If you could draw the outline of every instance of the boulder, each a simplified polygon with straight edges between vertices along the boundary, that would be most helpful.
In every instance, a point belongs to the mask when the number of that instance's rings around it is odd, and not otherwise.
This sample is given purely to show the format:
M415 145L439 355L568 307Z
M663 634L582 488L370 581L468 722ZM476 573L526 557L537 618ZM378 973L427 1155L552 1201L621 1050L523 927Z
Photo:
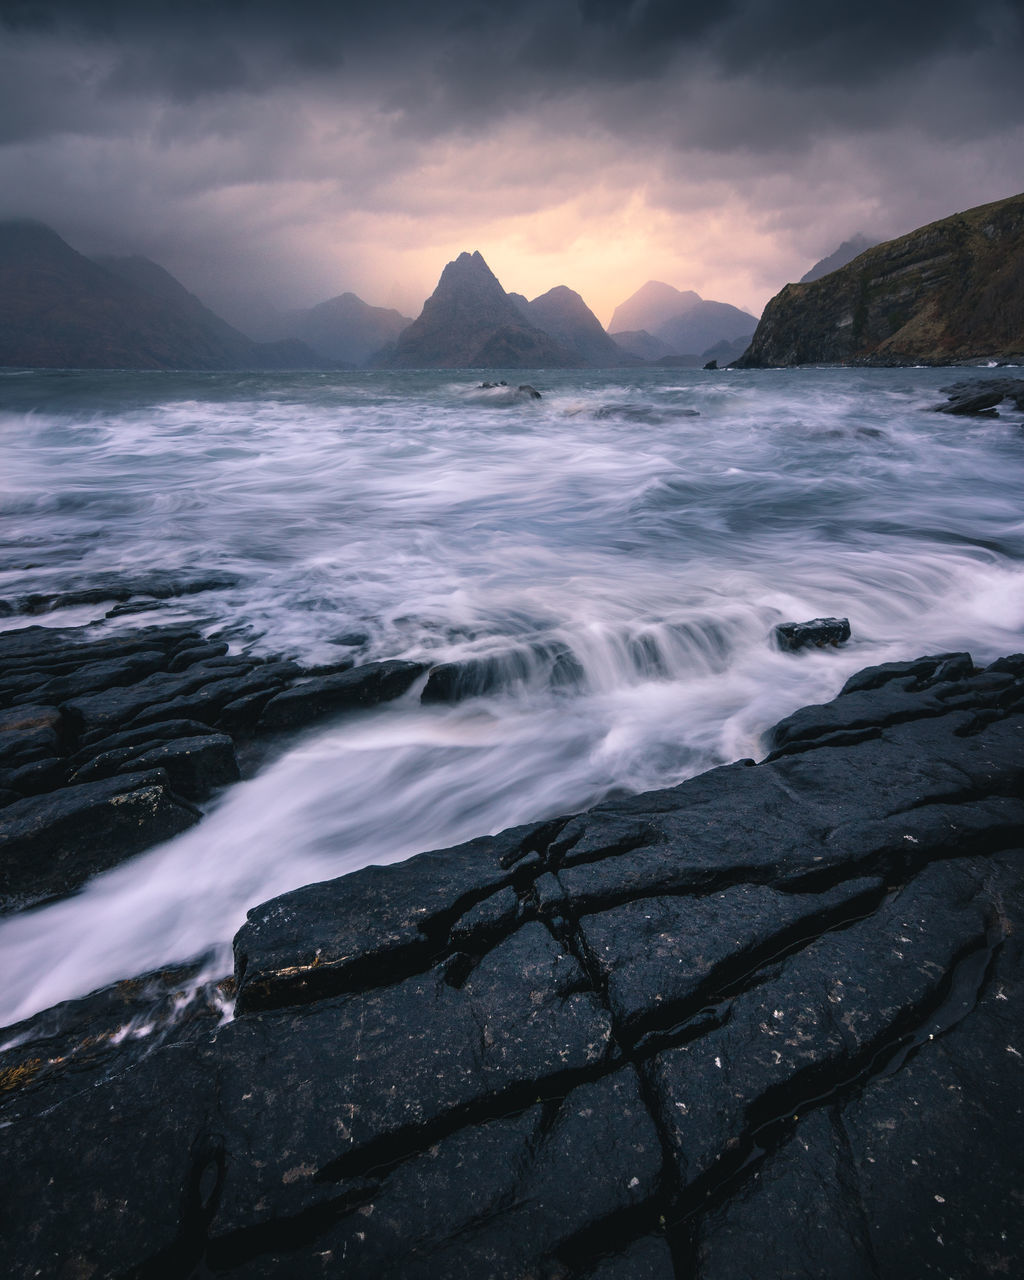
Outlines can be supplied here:
M836 647L850 639L851 631L848 619L830 617L814 619L803 623L790 622L777 625L773 630L773 636L778 648L785 652L794 652L807 647L822 648L828 646Z

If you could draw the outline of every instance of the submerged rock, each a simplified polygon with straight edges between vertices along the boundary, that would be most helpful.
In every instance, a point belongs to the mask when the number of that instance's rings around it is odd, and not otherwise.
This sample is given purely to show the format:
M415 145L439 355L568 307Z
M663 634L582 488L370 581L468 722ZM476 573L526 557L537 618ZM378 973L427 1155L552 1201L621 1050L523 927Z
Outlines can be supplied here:
M115 990L65 1008L58 1041L42 1014L0 1051L0 1200L7 1275L78 1274L407 1277L703 1277L1017 1274L1024 1265L1024 1205L1013 1194L1024 1130L1020 1083L1024 1030L1024 654L979 669L960 653L868 668L831 702L794 713L768 734L769 758L721 767L680 785L296 890L253 909L236 939L236 1019L218 1028L201 1016L147 1048L135 1037L109 1035Z

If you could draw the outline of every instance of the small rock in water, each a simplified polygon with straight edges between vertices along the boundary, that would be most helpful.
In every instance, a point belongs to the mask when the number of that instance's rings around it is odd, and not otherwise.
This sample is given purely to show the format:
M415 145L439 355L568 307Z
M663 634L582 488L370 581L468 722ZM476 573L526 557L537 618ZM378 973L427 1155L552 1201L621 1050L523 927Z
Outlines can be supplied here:
M785 652L794 652L810 646L821 648L827 646L838 646L850 639L851 631L848 619L831 617L814 619L803 623L790 622L777 625L773 631L773 635L780 649Z
M531 384L521 384L517 388L518 392L532 399L538 399L542 398L540 392L535 389Z

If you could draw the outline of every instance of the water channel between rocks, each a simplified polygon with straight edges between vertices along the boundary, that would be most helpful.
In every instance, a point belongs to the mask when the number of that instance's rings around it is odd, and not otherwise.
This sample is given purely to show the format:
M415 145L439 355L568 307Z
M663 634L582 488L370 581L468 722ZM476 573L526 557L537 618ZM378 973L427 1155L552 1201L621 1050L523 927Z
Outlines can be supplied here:
M208 974L227 972L231 937L252 905L301 884L588 806L609 795L671 785L721 762L761 754L760 734L798 706L832 697L851 672L877 662L966 648L980 664L1024 647L1024 437L1018 415L954 419L930 413L955 370L717 372L663 370L526 373L542 400L477 387L489 373L275 375L0 373L0 438L3 454L0 597L12 606L0 626L73 625L104 618L110 602L25 616L24 599L165 573L222 583L148 611L104 620L101 634L182 619L244 651L318 663L400 657L429 662L495 657L504 687L454 706L421 704L422 680L395 703L321 724L286 742L254 776L216 796L199 826L90 882L78 895L0 922L0 1025L117 979L209 952ZM854 638L844 649L782 654L768 640L776 622L847 615Z

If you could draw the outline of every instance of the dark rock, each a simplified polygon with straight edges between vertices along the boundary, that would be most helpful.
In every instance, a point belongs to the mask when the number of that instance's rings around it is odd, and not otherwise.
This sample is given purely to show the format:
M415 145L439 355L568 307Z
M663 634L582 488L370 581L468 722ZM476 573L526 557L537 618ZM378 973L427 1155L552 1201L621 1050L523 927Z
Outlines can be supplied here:
M69 763L77 768L105 752L169 741L176 739L194 737L215 733L213 729L197 721L187 720L171 720L156 722L99 739L72 756Z
M717 359L713 359L704 364L703 368L707 371L714 371L718 369L718 364Z
M589 1280L675 1280L677 1273L673 1263L671 1251L664 1238L649 1236L637 1240L620 1252L606 1258L590 1273Z
M807 647L815 647L838 646L850 639L851 631L848 619L831 617L814 619L807 622L798 623L794 622L779 624L773 629L773 636L779 648L785 652L794 652Z
M97 873L157 842L174 836L200 820L199 811L171 791L166 772L154 769L64 788L57 792L18 801L6 807L0 815L0 908L8 910L47 896L69 892Z
M69 770L66 762L58 758L45 758L32 761L15 769L0 770L0 785L22 796L33 795L54 790L69 781Z
M544 828L537 824L480 839L455 849L423 854L397 865L365 867L341 881L305 886L251 910L236 938L236 978L239 986L238 1007L245 1010L268 1008L353 989L370 981L387 981L390 973L427 962L444 949L448 928L456 923L461 946L466 946L474 933L489 934L495 913L506 920L516 918L501 890L512 882L509 862ZM492 896L501 901L489 905Z
M519 393L530 399L542 399L541 393L535 389L531 384L520 384L517 389Z
M154 649L135 653L124 657L82 664L73 671L46 681L30 693L14 699L15 704L24 699L39 698L56 705L79 695L130 685L164 668L167 661L164 651Z
M582 666L567 647L559 644L536 643L521 648L487 656L443 663L431 668L420 700L425 703L458 703L467 698L498 692L533 682L557 688L570 687L581 684L585 676Z
M236 939L237 1016L221 1027L203 1013L176 1035L164 1012L154 1049L113 1033L115 991L88 998L53 1034L41 1023L22 1027L0 1054L0 1203L7 1275L25 1278L50 1269L56 1239L68 1274L410 1277L621 1277L874 1276L1018 1274L1024 1266L1024 1210L1013 1194L1024 1136L1020 1083L1024 1005L1024 658L1008 658L978 672L967 655L941 655L861 672L833 702L796 713L769 735L786 746L759 765L744 760L671 787L293 891L253 910Z
M979 380L956 383L944 389L949 397L946 404L935 405L935 411L953 415L987 414L1008 399L1019 409L1024 409L1024 379L999 379L995 380Z
M198 737L173 739L169 742L153 741L100 753L69 778L72 783L82 783L126 773L159 769L166 771L172 790L181 796L194 801L206 799L215 789L240 779L232 740L225 735L208 733Z
M227 670L213 673L229 677L210 680L169 700L146 706L135 714L129 722L131 726L143 725L168 718L185 717L194 718L209 725L220 727L224 707L257 694L270 698L279 691L287 680L298 674L298 666L290 664L268 664L249 671L243 666L238 668L243 674L231 676Z
M215 642L179 650L167 664L167 670L171 672L181 671L198 662L220 657L226 654L228 650L227 642Z
M34 760L58 754L66 727L61 713L56 707L27 704L0 713L0 766L11 769Z
M227 670L222 666L213 666L205 662L196 664L181 673L159 672L128 686L108 689L68 700L62 707L85 742L93 741L131 723L136 717L157 707L174 709L161 714L161 718L175 718L187 708L187 696L193 695L205 685L224 680ZM234 666L238 677L247 676L253 664L241 661Z
M398 697L405 692L426 668L422 663L396 660L366 664L334 676L316 677L280 693L267 704L258 726L262 731L297 727L338 711L369 707Z

